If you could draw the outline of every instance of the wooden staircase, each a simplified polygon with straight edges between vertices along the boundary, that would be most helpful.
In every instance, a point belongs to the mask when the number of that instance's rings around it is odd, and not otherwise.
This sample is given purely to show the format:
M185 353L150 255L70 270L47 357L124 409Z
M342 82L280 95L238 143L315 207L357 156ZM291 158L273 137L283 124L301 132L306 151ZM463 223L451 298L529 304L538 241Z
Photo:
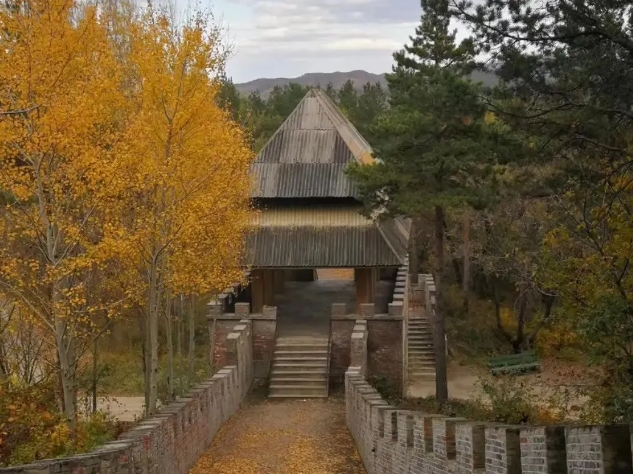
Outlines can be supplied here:
M269 398L319 398L328 397L330 348L328 336L288 336L279 336L276 341L270 378L269 393Z
M409 319L407 328L408 336L407 352L408 360L407 368L408 384L425 383L434 383L435 379L435 355L433 333L431 322L424 316L419 318Z

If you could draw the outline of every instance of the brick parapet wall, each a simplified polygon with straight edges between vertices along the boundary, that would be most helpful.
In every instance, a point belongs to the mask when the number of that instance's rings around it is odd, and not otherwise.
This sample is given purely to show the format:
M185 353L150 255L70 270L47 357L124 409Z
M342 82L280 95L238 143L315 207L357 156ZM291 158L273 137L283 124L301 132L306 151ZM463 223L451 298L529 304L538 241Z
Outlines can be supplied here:
M512 426L471 421L397 409L386 402L367 382L362 374L363 368L362 364L348 368L345 381L347 423L368 474L442 474L447 473L476 474L612 474L633 472L632 439L633 430L629 424L605 426L550 426L544 427Z
M395 316L405 317L408 315L409 305L409 294L410 290L409 286L408 263L398 268L396 277L396 281L393 292L392 301L388 306L388 315Z
M351 335L350 360L350 367L356 367L358 372L364 377L367 375L366 372L368 357L368 334L367 321L362 319L356 321L356 322Z
M232 363L220 370L208 380L195 386L187 395L164 408L158 414L140 422L114 442L107 443L90 453L61 459L45 460L29 465L0 469L0 473L13 474L186 474L208 447L223 423L237 411L253 381L252 346L252 329L250 321L242 320L237 323L227 337L227 359Z
M214 366L221 367L227 363L225 359L227 335L236 320L247 320L252 322L252 333L254 378L259 379L267 379L269 374L274 351L275 337L277 326L277 306L264 306L262 313L250 313L250 303L235 303L235 311L231 313L225 312L226 306L225 295L220 295L219 299L211 301L208 305L208 313L210 340L213 341L210 348ZM341 379L344 373L341 372Z

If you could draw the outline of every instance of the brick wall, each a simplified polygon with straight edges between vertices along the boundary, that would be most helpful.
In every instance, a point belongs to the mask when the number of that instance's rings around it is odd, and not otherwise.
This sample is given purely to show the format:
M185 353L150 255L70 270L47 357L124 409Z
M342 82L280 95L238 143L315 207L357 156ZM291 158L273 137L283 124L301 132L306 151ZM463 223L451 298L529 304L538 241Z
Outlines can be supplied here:
M396 391L400 391L402 387L403 357L403 319L382 320L378 319L367 319L369 333L367 345L368 347L368 376L378 376L386 378Z
M46 460L31 465L0 469L0 473L13 474L186 474L210 444L220 427L239 407L253 380L252 359L252 330L250 321L238 321L227 336L226 349L224 356L229 365L220 370L209 380L198 385L185 396L161 410L157 415L141 422L114 442L108 443L91 453L63 459Z
M345 379L346 413L347 425L356 444L368 474L591 474L623 474L633 472L633 431L630 424L606 426L574 426L542 427L516 426L476 422L413 411L399 410L389 405L367 381L363 375L367 356L364 342L368 336L364 326L357 326L353 333L351 358L354 364L348 369Z
M259 379L266 379L269 373L274 350L277 318L277 308L273 306L265 306L262 314L250 314L250 303L239 302L234 304L234 313L225 312L226 306L221 299L209 303L209 330L212 340L211 348L215 367L221 367L226 364L225 356L227 336L237 320L248 320L252 322L252 330L254 378ZM341 381L344 375L343 371Z
M366 372L368 376L384 377L392 387L395 393L402 392L403 376L404 352L403 326L408 309L408 303L404 297L408 292L408 283L405 264L396 271L396 281L394 285L392 301L389 305L389 313L376 313L376 307L372 304L361 304L359 314L353 313L348 313L344 303L333 303L331 311L331 336L332 340L330 368L330 380L333 385L342 385L344 380L345 372L350 365L351 335L357 320L365 320L369 330L369 336L366 342L368 367Z
M275 346L276 320L263 320L253 319L253 352L254 374L255 378L260 379L267 379L269 375L271 365Z
M209 320L209 330L212 335L210 349L212 351L213 371L218 369L227 365L227 353L228 347L226 343L228 335L231 333L236 323L236 320L223 320L217 319L214 324L213 320Z
M342 386L346 370L350 365L350 346L352 331L356 321L352 319L331 320L331 339L330 380L332 385L337 385Z

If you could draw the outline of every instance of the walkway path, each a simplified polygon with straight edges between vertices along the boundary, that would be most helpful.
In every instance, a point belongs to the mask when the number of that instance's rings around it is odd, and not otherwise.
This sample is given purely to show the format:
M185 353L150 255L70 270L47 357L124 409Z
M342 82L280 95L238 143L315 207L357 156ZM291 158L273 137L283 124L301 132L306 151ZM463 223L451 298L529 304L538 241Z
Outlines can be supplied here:
M336 396L328 399L286 400L281 401L255 400L246 403L222 428L207 451L189 474L366 474L346 425L344 400Z

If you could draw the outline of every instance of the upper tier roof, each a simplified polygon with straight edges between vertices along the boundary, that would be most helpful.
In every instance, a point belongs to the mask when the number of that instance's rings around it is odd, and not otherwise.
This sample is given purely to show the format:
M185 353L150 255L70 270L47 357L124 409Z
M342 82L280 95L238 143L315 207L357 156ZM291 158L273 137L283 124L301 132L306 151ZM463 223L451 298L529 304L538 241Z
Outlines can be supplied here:
M266 198L356 197L356 188L343 171L350 162L368 163L373 161L371 147L351 123L332 102L322 90L311 89L260 152L252 166L252 171L255 178L255 189L252 197Z

